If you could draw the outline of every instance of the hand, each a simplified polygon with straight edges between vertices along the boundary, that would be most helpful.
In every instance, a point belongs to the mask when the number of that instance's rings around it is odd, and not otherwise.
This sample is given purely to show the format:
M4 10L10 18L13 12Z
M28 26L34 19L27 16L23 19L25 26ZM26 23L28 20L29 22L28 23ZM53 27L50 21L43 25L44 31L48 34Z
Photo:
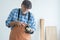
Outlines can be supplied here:
M14 25L21 26L25 27L27 24L23 22L18 22L20 21L14 23L16 24Z
M23 22L21 22L21 25L25 27L26 25L27 27L27 24Z
M14 21L9 24L12 26L14 25L19 26L24 26L24 28L27 24L23 22L15 21Z
M15 23L15 21L14 21L9 24L9 25L13 27Z
M19 22L15 22L15 25L20 26L22 25L22 23L18 21Z
M10 26L14 27L14 24L16 26L20 26L22 24L20 22L12 21L10 24Z

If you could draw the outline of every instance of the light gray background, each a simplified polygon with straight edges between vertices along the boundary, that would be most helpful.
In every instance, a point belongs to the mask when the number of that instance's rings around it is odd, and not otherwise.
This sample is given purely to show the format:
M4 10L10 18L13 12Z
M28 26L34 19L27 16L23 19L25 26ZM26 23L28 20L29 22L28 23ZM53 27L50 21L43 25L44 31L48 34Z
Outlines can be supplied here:
M37 29L34 35L33 34L31 40L40 40L40 28L39 21L41 18L45 19L45 25L43 26L56 26L57 28L57 34L58 40L60 40L59 37L60 39L60 29L59 31L60 27L60 2L59 4L60 0L31 0L33 5L33 7L31 11L34 15L35 16ZM12 9L20 7L22 0L0 0L0 40L8 40L9 39L9 35L10 29L5 26L5 21L7 18L9 14Z

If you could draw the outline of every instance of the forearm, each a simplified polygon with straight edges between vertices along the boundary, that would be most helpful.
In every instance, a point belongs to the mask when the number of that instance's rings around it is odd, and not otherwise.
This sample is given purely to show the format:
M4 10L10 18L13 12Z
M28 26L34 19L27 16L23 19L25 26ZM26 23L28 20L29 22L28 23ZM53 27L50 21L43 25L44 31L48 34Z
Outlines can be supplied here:
M12 21L10 24L10 26L14 27L16 26L19 27L17 26L22 26L22 23L20 22Z
M14 27L15 23L13 20L12 22L10 22L9 26Z

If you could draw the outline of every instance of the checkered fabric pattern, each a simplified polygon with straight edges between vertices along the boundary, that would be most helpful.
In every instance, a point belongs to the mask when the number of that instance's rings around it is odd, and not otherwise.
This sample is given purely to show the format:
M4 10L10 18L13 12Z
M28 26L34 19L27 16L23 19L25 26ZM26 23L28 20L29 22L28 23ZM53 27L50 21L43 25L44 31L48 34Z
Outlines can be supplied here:
M28 21L28 13L26 13L24 16L20 8L20 15L19 15L19 20L20 22L23 22L27 24L29 24L32 29L36 30L36 23L35 23L35 20L32 14L32 13L30 13L30 20ZM18 18L18 10L19 8L16 8L14 9L10 12L10 15L8 17L6 21L6 26L8 26L10 24L10 22L12 22L12 21L17 21ZM27 23L28 22L28 23Z

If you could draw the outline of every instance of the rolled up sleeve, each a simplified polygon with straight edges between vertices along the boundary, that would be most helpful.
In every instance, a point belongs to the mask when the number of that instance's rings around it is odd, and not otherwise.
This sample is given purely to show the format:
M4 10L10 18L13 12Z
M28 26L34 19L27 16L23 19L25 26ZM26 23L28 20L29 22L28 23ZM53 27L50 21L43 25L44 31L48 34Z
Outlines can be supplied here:
M6 21L5 22L7 27L10 27L10 25L9 25L13 18L14 12L14 10L12 10L9 15Z
M36 24L34 16L31 14L29 22L31 28L35 31L36 29Z

